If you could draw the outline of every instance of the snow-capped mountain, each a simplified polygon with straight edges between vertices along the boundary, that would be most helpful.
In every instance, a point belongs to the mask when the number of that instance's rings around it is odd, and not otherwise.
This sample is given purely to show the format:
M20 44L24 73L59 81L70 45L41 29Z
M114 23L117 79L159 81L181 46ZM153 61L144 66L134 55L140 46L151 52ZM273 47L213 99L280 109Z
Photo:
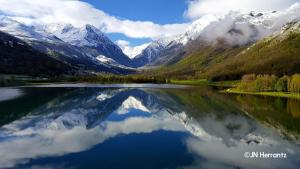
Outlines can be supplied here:
M205 27L209 25L212 22L217 20L217 16L213 16L209 15L211 16L205 16L202 18L193 22L187 29L186 32L180 35L173 36L171 37L163 38L154 41L138 55L133 59L135 63L139 66L137 67L146 66L157 66L170 62L175 62L181 59L182 55L181 51L184 46L189 42L194 40L198 38ZM176 56L179 58L174 58L171 56Z
M46 32L54 35L65 42L78 47L85 53L95 58L100 55L103 55L114 60L120 64L131 67L131 61L129 57L124 54L120 47L115 44L98 29L90 24L86 25L80 28L75 27L70 24L62 25L64 24L51 24L44 27Z
M134 57L133 61L136 66L139 67L146 65L153 62L158 59L160 58L157 58L161 56L163 51L170 46L175 46L175 44L173 44L174 40L174 37L169 37L171 38L162 38L155 41L154 41L150 44L138 55Z
M62 41L61 40L50 34L46 34L45 32L37 32L34 26L28 26L19 22L4 16L0 16L0 30L4 32L12 35L18 38L28 41L32 41L34 40L39 41L56 42L56 43L60 41Z
M281 30L286 24L300 19L300 4L296 4L286 10L279 12L278 11L262 12L251 12L247 14L238 12L230 12L227 14L222 16L212 15L203 16L203 17L195 21L187 28L186 32L180 35L160 40L161 41L167 41L166 45L161 45L161 43L154 41L139 55L134 60L138 62L138 66L158 66L166 64L171 64L181 60L185 55L192 53L194 48L199 48L200 44L198 43L205 43L205 45L216 45L220 40L230 46L240 46L252 44Z
M223 39L231 45L239 45L239 46L255 42L264 38L278 31L285 25L295 20L300 18L300 13L296 10L289 9L289 10L282 12L278 12L274 11L270 12L251 12L248 14L243 14L236 12L232 12L224 16L217 20L218 21L213 22L203 29L203 30L198 37L211 42L215 42L219 39Z
M284 25L300 18L300 4L296 4L285 11L280 12L276 11L262 12L258 12L242 13L233 11L223 16L209 15L203 17L193 22L190 27L188 27L185 33L178 38L173 40L179 43L186 45L189 41L195 40L201 38L212 42L220 38L224 38L230 42L238 43L239 45L243 45L243 43L254 42L272 34L275 32L280 30Z
M228 14L220 16L214 15L207 15L193 22L183 34L156 40L151 43L146 47L145 45L127 50L124 46L121 48L107 37L97 28L88 24L81 27L76 27L70 24L54 24L29 26L16 21L9 17L0 15L0 30L23 40L35 49L47 54L58 60L69 64L80 69L102 72L121 73L134 71L130 67L134 68L148 66L148 67L155 66L169 65L180 61L185 57L196 51L199 52L202 46L209 46L214 47L219 45L228 48L246 46L250 45L281 30L285 25L300 19L300 5L296 4L284 11L256 12L245 13L235 12L229 12ZM124 53L130 53L130 58Z
M173 40L175 43L179 43L183 45L185 45L190 41L197 39L200 35L204 28L210 24L212 22L216 21L218 18L218 16L212 15L206 15L208 16L203 16L203 17L191 23L191 24L182 35L180 35L173 39Z
M93 26L91 25L86 25L83 27L79 28L75 28L73 25L69 24L51 24L45 26L47 32L56 36L61 39L65 42L69 43L75 46L82 47L86 46L95 47L100 44L107 44L112 43L102 32Z
M2 31L23 40L35 49L47 54L60 61L66 62L75 67L82 69L96 71L101 71L115 73L121 73L130 72L133 70L123 70L128 68L123 65L124 62L127 67L130 61L130 60L127 56L123 54L120 48L109 40L101 31L90 25L80 28L76 28L69 24L63 25L56 24L48 25L40 25L30 26L23 24L8 17L2 16L0 19L0 31ZM103 53L107 53L104 55L114 61L112 65L111 62L104 62L96 58ZM103 51L102 53L98 51Z

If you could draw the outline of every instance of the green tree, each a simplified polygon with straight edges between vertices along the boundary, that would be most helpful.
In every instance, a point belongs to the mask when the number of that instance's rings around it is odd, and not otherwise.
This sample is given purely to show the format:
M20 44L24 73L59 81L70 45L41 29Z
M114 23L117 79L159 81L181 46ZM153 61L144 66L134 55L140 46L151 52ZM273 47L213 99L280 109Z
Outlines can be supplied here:
M289 85L289 91L291 92L300 93L300 74L294 74L291 78Z
M288 90L288 84L289 78L288 76L284 76L280 78L279 78L277 82L276 81L275 89L276 91L281 92L287 92Z
M276 84L278 77L274 75L259 75L256 77L255 84L255 89L257 92L264 91L274 91L275 89Z

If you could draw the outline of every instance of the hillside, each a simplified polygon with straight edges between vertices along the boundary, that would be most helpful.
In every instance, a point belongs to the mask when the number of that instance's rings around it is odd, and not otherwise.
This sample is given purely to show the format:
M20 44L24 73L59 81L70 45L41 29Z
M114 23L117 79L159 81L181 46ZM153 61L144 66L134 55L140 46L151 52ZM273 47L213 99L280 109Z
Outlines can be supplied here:
M75 72L75 69L69 65L52 58L47 55L37 51L31 47L21 40L14 37L6 33L0 32L0 74L23 74L35 76L57 76L67 74L71 74Z
M203 42L195 41L185 48L186 51L193 51L178 62L174 64L165 65L158 68L146 71L146 74L151 75L159 75L159 76L182 79L190 79L197 78L198 74L209 68L211 66L221 62L221 63L226 59L241 52L245 47L230 47L224 44L218 43L220 44L210 44Z
M220 38L217 44L209 44L199 41L195 41L187 48L197 47L197 50L180 61L172 65L164 66L148 72L149 74L153 75L153 74L175 78L206 78L214 80L230 80L239 79L242 75L250 73L264 74L265 73L280 75L287 74L292 74L300 71L300 67L298 66L300 63L300 38L299 23L291 23L284 27L282 31L257 42L252 45L248 44L240 46L234 46L232 47L228 46L225 40Z
M279 33L264 39L256 43L252 46L246 49L237 55L228 58L221 63L215 64L210 67L202 73L197 74L201 77L207 77L213 79L219 80L224 79L232 79L249 73L264 74L275 74L281 76L287 74L291 74L295 73L300 72L300 30L299 23L295 23L287 26Z

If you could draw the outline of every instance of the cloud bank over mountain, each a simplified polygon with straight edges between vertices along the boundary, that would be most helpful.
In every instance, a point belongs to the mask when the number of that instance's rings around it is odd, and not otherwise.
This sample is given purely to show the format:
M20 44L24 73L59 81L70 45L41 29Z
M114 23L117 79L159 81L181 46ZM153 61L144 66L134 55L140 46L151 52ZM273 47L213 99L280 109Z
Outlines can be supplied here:
M196 19L208 14L226 14L231 11L249 12L252 11L266 11L283 10L289 7L295 3L300 2L297 0L244 0L189 0L188 3L188 9L186 10L184 15L188 18L192 19Z
M98 9L87 3L81 1L73 0L8 0L0 0L0 14L8 16L20 22L25 23L31 25L43 23L43 24L58 23L69 23L77 27L80 27L84 25L89 24L93 25L99 28L106 33L120 33L132 38L155 38L165 36L170 36L176 34L182 33L186 29L187 25L183 23L175 24L168 24L162 25L154 23L150 21L136 21L125 19L120 19L116 16L112 16Z

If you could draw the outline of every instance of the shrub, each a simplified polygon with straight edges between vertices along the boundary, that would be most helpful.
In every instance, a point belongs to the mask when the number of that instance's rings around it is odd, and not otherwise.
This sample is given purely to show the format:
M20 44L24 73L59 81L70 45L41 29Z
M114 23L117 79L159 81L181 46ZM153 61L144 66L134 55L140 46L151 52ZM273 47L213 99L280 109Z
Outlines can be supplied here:
M300 93L300 74L294 74L291 78L290 82L289 83L289 91L291 92Z
M287 92L288 90L288 86L289 78L288 76L284 76L280 78L279 78L277 82L276 83L275 87L275 91L282 92Z
M238 87L238 89L242 91L254 92L272 91L283 92L287 92L300 93L300 74L295 74L291 77L287 76L284 76L280 78L274 75L259 75L255 76L255 74L251 74L247 75L243 75L241 82Z
M246 74L248 75L244 75L242 78L240 85L238 86L239 90L244 91L253 91L255 90L254 85L255 87L254 83L256 78L256 75L254 74Z
M259 75L256 77L255 84L255 91L259 92L262 91L274 91L275 89L276 84L278 77L274 75Z

